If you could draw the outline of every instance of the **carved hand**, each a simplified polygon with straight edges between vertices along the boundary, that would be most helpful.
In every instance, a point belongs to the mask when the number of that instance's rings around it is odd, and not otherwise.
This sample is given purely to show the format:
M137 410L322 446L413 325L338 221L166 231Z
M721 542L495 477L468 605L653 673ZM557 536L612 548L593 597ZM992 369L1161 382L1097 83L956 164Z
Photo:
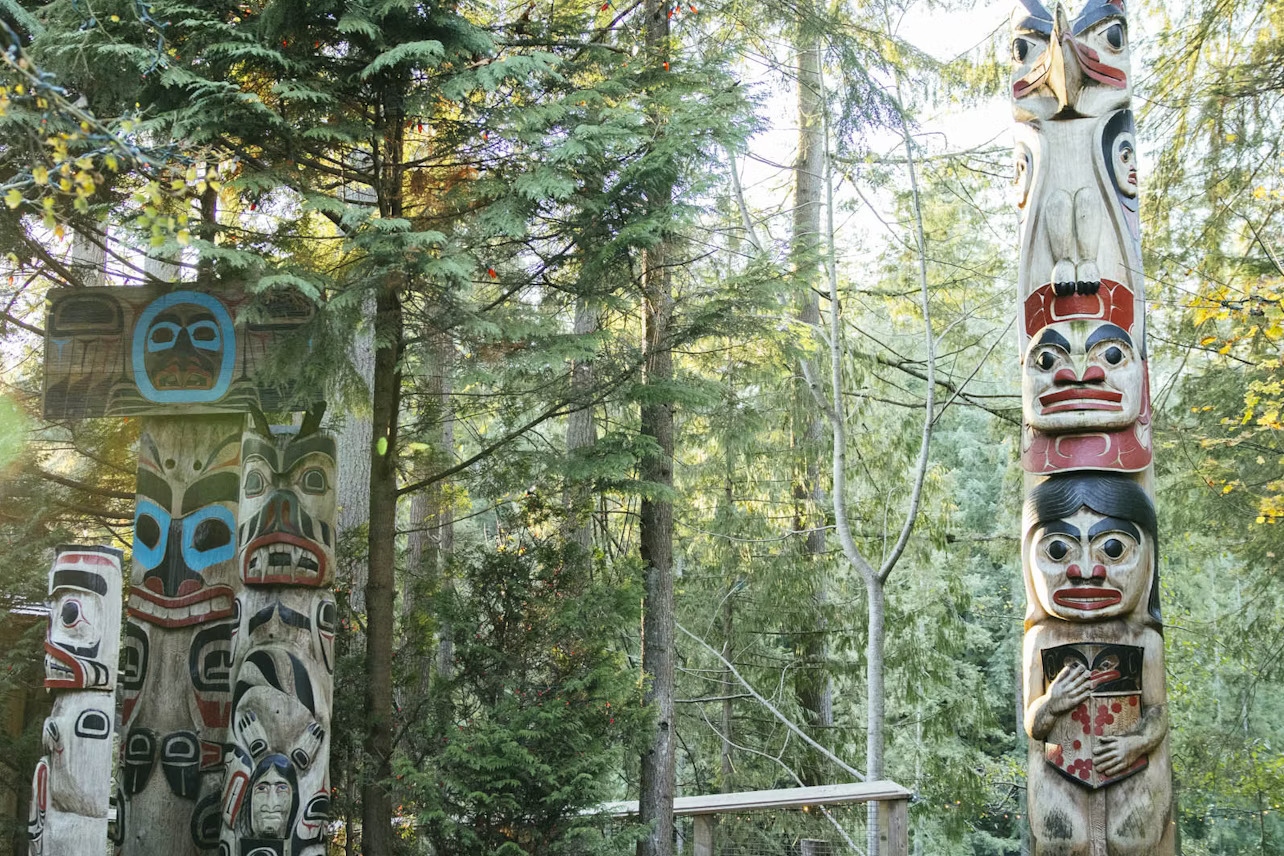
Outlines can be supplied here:
M237 719L237 730L241 743L256 761L266 753L268 747L266 733L262 725L253 711L249 711Z
M1112 776L1123 772L1135 763L1143 752L1141 741L1131 736L1109 736L1100 738L1094 752L1094 764L1097 771L1106 776Z
M1092 692L1092 683L1090 671L1080 664L1077 663L1064 667L1051 684L1048 691L1048 709L1051 713L1058 714L1066 713L1088 700Z
M307 727L296 746L291 753L291 758L298 769L306 769L316 757L326 732L315 722L311 722Z

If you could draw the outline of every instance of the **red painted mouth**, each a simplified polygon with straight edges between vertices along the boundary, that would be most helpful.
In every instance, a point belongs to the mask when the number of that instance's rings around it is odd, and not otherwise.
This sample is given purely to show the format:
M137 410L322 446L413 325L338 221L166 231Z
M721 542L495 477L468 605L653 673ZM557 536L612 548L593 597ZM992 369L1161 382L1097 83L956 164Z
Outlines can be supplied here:
M163 596L141 586L134 586L130 589L128 612L130 616L149 623L168 628L181 627L230 617L235 612L235 593L230 586L209 586L187 595L172 598Z
M1039 397L1043 415L1064 412L1092 410L1113 411L1122 411L1122 393L1093 387L1074 387L1045 394Z
M275 533L254 539L242 549L242 579L246 584L255 585L283 584L288 585L321 586L327 578L327 559L315 541L287 533Z
M1115 590L1093 587L1078 587L1059 590L1053 593L1052 598L1055 603L1062 606L1078 610L1098 610L1119 604L1122 600L1122 593Z

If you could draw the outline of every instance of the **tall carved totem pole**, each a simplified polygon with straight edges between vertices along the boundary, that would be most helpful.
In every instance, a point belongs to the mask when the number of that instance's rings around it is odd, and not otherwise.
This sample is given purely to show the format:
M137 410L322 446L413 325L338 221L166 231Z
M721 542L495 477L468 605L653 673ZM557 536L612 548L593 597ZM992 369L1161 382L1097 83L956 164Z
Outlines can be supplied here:
M116 682L121 620L122 551L109 547L59 546L49 576L49 621L45 649L45 687L56 693L51 714L46 720L43 735L45 754L38 762L34 777L28 834L32 856L103 852L107 844Z
M264 366L274 350L297 345L296 331L315 311L310 301L290 291L270 292L256 298L226 282L215 292L181 286L65 289L51 292L46 330L44 410L48 420L141 415L132 563L121 675L122 729L115 833L120 856L310 856L324 851L321 837L329 805L328 763L335 613L331 585L335 542L334 443L308 418L300 431L268 429L262 411L288 408L290 386L266 383Z
M1171 856L1174 836L1162 625L1159 610L1157 534L1153 495L1151 412L1147 369L1129 37L1123 0L1086 0L1073 15L1059 2L1051 10L1036 0L1022 0L1012 19L1012 95L1017 128L1016 163L1021 229L1019 273L1023 408L1021 460L1027 475L1021 558L1027 598L1023 660L1025 727L1029 737L1028 816L1036 856Z

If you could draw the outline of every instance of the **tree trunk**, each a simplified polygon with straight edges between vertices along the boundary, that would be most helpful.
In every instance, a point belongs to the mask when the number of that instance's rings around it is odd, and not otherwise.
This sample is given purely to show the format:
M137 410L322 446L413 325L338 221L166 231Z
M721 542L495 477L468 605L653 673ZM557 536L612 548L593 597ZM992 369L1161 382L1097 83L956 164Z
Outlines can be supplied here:
M365 588L367 689L365 714L367 726L365 749L367 767L362 788L363 851L368 856L392 856L392 800L387 786L391 775L392 733L392 663L394 636L397 483L395 466L400 388L399 362L403 332L403 317L396 285L389 283L378 294L376 310L377 329L373 394L373 442L371 447L368 542L368 580Z
M674 689L674 589L672 573L672 501L674 437L672 403L652 390L641 407L640 432L654 441L654 449L640 461L640 478L651 490L640 503L640 554L645 571L642 667L649 680L645 700L656 718L650 744L642 757L639 808L640 821L651 826L648 835L637 843L637 856L673 856L673 805L675 782ZM674 376L669 339L673 305L670 272L671 237L666 234L642 256L642 289L644 320L645 384L662 388ZM648 3L644 37L647 61L653 74L668 68L669 4L652 0ZM670 206L673 192L671 180L656 189L651 199L652 212L662 212ZM649 114L656 138L664 134L657 117Z
M592 395L594 376L592 360L584 359L575 361L571 369L572 394L577 402L585 405L568 415L566 449L568 457L573 457L582 450L589 449L598 441L593 407L588 402ZM564 502L568 516L564 532L567 539L583 546L586 551L591 548L593 525L590 504L590 492L588 484L582 480L567 483ZM575 307L574 333L581 338L598 332L598 315L586 298L579 297Z

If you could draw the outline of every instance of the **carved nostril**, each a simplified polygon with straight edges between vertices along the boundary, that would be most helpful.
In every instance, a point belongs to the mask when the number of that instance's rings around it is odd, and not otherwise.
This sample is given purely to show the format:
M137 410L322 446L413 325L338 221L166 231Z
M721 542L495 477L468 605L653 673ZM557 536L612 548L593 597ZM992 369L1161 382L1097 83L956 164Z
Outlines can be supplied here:
M1085 383L1101 383L1105 381L1106 376L1103 367L1094 365L1089 367L1084 373L1082 380Z
M1084 579L1085 575L1081 569L1077 564L1071 564L1066 568L1067 577L1071 579Z
M1092 579L1103 580L1107 577L1107 571L1104 565L1097 564L1092 567Z
M1054 384L1073 384L1078 382L1078 377L1072 369L1068 368L1062 368L1054 374Z

